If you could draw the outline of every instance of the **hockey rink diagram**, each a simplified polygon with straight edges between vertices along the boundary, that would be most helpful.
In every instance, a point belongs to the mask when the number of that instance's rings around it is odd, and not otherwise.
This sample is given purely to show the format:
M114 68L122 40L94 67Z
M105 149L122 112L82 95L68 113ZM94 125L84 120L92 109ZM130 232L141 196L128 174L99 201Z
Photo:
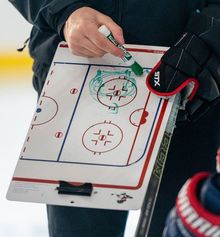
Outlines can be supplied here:
M75 74L79 65L71 64L62 65L56 62L45 87L50 89L43 92L38 104L24 148L21 155L21 160L31 160L44 162L65 162L79 164L104 165L115 166L128 166L140 160L144 155L158 117L161 105L161 98L158 102L153 111L147 108L153 95L146 90L146 86L142 85L144 80L137 81L133 78L129 80L126 74L130 74L129 70L119 69L114 74L120 74L118 77L111 74L111 67L105 69L101 84L97 86L95 80L95 73L101 74L100 66L94 66L88 65L87 70L80 85L74 81L72 86L65 90L65 96L62 92L62 98L51 94L57 86L56 79L60 77L63 71L73 71ZM53 157L47 150L44 144L49 147L53 147ZM66 111L62 112L62 106L59 105L68 104L68 108L64 107ZM37 147L38 140L42 141L46 139L44 143ZM63 83L68 84L71 79L67 78ZM94 112L99 113L99 117L92 116ZM145 99L137 101L135 97L141 97ZM138 87L144 89L138 93ZM91 81L95 84L92 88ZM82 127L82 118L86 118L83 122ZM46 133L51 138L45 137ZM84 103L90 103L89 107ZM153 114L152 120L149 114ZM98 79L100 84L100 74ZM76 158L73 154L78 154ZM62 119L62 125L59 124ZM71 149L72 153L68 153ZM139 149L138 152L135 148Z
M58 185L61 180L77 185L88 182L92 184L95 191L98 195L87 201L83 199L74 197L74 206L88 206L106 205L102 198L107 198L113 207L118 209L115 199L119 190L126 190L127 195L133 196L128 204L124 204L125 210L131 206L136 209L142 199L149 180L160 144L172 106L173 99L162 99L149 92L146 85L146 76L164 52L159 49L134 47L129 49L144 67L144 74L138 77L118 58L108 54L102 58L85 58L72 56L65 44L60 44L54 58L27 134L12 181L9 198L16 198L41 202L63 204L54 188ZM17 186L29 192L27 196L17 194Z

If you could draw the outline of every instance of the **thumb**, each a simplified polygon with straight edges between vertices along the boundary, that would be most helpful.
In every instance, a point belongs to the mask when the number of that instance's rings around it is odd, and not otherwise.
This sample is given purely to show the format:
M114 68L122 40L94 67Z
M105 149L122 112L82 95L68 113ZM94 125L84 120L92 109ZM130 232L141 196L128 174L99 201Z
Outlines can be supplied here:
M109 17L105 15L100 15L99 22L102 26L104 24L112 33L114 37L120 44L124 44L125 43L124 39L123 32L122 28Z

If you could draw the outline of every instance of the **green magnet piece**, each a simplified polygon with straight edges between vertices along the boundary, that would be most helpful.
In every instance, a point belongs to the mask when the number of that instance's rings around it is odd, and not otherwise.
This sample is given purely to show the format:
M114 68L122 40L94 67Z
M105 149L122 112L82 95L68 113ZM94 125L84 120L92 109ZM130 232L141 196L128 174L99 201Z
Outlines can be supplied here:
M131 65L131 67L132 71L136 74L134 75L141 76L143 73L143 69L135 60L135 63Z

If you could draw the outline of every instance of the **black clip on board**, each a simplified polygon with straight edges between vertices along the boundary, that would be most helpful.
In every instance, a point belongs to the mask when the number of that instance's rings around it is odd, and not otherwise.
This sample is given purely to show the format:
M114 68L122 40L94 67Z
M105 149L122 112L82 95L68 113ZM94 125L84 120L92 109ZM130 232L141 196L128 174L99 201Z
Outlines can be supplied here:
M87 196L91 196L93 188L92 184L90 183L85 183L81 185L73 185L65 181L59 181L59 185L56 189L58 190L58 194L62 194L75 195Z

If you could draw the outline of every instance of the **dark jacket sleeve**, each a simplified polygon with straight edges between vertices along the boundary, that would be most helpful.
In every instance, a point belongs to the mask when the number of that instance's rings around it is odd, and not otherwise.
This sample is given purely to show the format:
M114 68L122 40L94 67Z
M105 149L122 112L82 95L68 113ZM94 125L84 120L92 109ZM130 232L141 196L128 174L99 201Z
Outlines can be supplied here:
M62 35L62 28L69 15L75 10L81 7L86 6L91 6L82 0L26 0L9 0L23 16L27 21L39 29L44 31L47 30L53 30L59 34Z
M203 13L211 17L213 17L217 20L219 20L220 18L220 0L207 0L207 6L203 9Z
M220 4L220 0L207 0L207 3L210 4Z
M186 31L190 32L196 35L208 45L213 51L217 56L220 60L220 43L219 45L220 39L220 0L219 1L215 0L207 0L207 4L205 8L203 8L201 12L194 12L191 16L186 27Z

